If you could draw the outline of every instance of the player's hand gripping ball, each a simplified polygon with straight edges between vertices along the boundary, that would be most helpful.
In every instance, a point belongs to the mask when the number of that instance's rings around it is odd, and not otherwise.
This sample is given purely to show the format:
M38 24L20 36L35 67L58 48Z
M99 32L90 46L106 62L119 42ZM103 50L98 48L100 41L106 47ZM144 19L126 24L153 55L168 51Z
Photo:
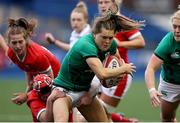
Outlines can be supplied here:
M115 56L114 55L110 55L108 56L107 56L104 62L104 66L105 68L109 68L113 69L121 66L120 60ZM118 83L120 80L120 79L124 78L122 77L120 78L112 78L104 80L101 80L101 84L105 87L108 88L118 85Z

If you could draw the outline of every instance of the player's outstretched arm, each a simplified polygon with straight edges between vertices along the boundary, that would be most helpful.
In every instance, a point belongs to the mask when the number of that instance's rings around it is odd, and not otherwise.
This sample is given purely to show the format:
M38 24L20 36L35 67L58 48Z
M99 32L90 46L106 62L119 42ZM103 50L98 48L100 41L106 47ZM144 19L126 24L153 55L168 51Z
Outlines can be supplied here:
M21 92L15 93L12 95L15 96L11 99L13 103L18 104L16 105L21 105L26 102L27 98L27 94L31 89L32 91L32 82L33 84L32 79L32 75L30 73L26 72L25 71L26 79L27 83L26 90L25 92Z
M119 48L120 47L121 47L129 49L140 49L145 47L145 41L143 37L139 31L139 36L136 37L131 40L124 41L120 41L116 38L114 38Z
M159 98L161 95L155 88L155 73L160 67L163 62L163 61L153 54L152 57L151 57L147 67L145 71L145 79L147 88L149 92L151 103L153 107L156 107L160 105L160 103L161 103Z
M53 44L62 49L66 51L68 51L70 49L70 45L66 43L63 42L63 41L55 39L53 35L50 33L46 33L45 36L46 41L50 43L51 44Z
M19 93L14 93L13 96L15 97L11 98L11 100L12 102L18 105L22 105L25 101L26 103L27 98L27 94L23 92L17 92Z
M47 98L46 107L46 111L41 113L41 115L39 117L40 122L50 122L54 121L53 112L53 104L56 99L61 98L66 96L65 93L61 92L57 89L54 89L51 93L49 97Z

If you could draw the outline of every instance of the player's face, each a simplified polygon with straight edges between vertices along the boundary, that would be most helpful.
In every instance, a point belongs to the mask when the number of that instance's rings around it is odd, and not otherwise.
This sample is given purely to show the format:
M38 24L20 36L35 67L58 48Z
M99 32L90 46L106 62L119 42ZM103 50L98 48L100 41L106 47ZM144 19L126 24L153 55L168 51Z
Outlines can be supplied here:
M100 15L104 15L105 13L108 9L113 3L112 0L98 0L98 8Z
M108 30L103 28L102 27L101 32L102 33L94 34L95 42L99 49L103 51L107 51L110 47L113 40L114 34L114 30Z
M15 53L19 56L24 55L26 51L26 42L23 36L23 34L16 34L14 35L10 35L10 40L9 45Z
M79 33L81 32L86 25L87 23L87 21L84 17L83 13L73 12L72 11L71 18L71 25L74 30Z
M176 41L180 42L180 19L178 19L174 18L172 21L172 25L173 29L174 37Z

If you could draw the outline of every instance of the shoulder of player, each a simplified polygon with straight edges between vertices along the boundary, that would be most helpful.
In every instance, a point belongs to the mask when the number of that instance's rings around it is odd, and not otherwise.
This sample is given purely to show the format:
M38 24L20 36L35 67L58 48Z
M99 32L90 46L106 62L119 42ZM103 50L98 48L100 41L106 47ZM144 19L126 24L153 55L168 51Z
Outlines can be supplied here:
M173 43L174 39L174 36L172 32L168 32L161 41L163 43L168 43L169 45Z
M41 45L40 45L37 43L33 41L31 41L28 45L29 48L36 49L36 50L41 49Z
M38 58L40 57L40 58L45 55L42 55L47 51L48 51L46 48L34 42L33 42L29 44L28 47L28 52L31 53L32 53L32 55Z
M89 35L86 35L79 39L78 44L77 42L78 47L86 48L84 47L88 46L92 46L90 45L93 44L93 40L95 39L92 38L92 34L87 34Z
M170 37L168 38L174 39L174 35L173 32L168 32L165 37Z

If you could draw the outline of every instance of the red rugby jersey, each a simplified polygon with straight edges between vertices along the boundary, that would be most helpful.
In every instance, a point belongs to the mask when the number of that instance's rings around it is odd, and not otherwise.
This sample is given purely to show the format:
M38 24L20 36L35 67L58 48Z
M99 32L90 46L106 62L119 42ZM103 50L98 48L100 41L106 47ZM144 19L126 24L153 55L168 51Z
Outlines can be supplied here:
M45 47L41 46L34 42L31 42L27 47L27 51L26 55L22 61L18 58L16 54L15 54L10 47L8 50L8 57L21 69L26 72L30 72L32 75L36 75L40 73L43 73L47 71L51 68L52 68L54 76L55 77L57 76L58 72L60 69L60 63L56 57L48 50Z
M42 111L44 111L46 108L46 102L41 100L38 96L35 90L33 90L29 92L28 95L27 104L31 111L33 119L34 122L38 122L38 118Z
M141 35L141 32L138 30L132 30L130 31L118 32L115 37L119 40L118 41L122 42L125 41L130 41L137 37L137 36ZM128 49L120 47L119 46L118 50L122 58L124 59L125 63L128 63Z

